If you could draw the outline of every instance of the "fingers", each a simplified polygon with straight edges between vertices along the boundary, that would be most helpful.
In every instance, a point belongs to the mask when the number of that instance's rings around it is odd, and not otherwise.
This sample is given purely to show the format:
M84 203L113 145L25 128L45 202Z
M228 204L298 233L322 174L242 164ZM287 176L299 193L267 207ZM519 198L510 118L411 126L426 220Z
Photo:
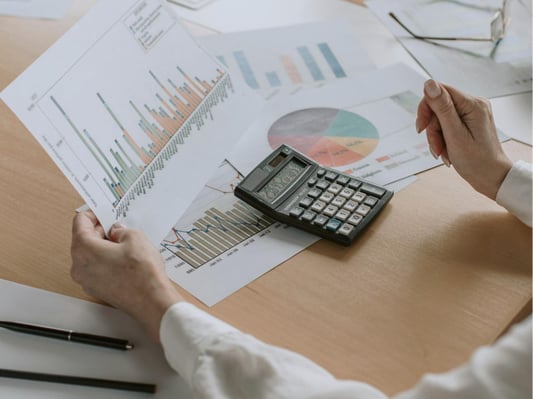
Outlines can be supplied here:
M416 129L417 133L421 133L425 129L426 129L432 119L435 115L424 97L420 102L418 106L417 112L417 116L415 124Z
M123 224L117 222L117 223L113 224L109 231L109 237L111 241L118 243L123 242L126 237L128 230Z
M463 123L457 111L456 106L446 88L434 80L430 79L425 82L424 87L425 99L428 105L437 117L440 123L445 139L447 132L456 132L463 129ZM459 101L463 101L462 97Z
M95 214L91 211L85 211L76 214L73 220L72 231L73 236L86 235L92 237L104 238L105 236L103 228L100 224Z

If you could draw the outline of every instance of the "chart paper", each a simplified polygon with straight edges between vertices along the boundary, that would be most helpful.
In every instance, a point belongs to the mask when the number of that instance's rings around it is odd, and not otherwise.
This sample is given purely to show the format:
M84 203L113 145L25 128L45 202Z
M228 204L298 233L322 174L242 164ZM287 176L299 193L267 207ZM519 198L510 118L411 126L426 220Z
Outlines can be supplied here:
M93 210L106 230L117 220L128 226L142 229L154 243L158 243L191 202L233 145L254 113L254 98L237 91L228 73L213 59L199 48L170 11L158 0L118 0L101 2L2 93L2 97L40 143Z

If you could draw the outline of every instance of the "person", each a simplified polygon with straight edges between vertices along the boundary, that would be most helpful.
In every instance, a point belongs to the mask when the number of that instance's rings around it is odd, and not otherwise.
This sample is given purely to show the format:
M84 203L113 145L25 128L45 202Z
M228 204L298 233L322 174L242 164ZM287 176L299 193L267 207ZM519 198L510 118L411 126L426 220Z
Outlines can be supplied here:
M140 232L117 224L111 228L107 239L93 212L83 212L74 217L72 237L72 277L89 294L125 311L138 320L155 340L160 341L169 364L191 386L196 398L261 399L265 398L319 399L384 399L386 395L370 385L356 381L337 380L327 371L303 356L262 342L213 317L183 300L166 275L160 254ZM418 107L416 126L418 132L426 131L430 151L448 166L453 165L457 172L476 190L499 203L531 227L531 165L521 161L513 164L505 154L499 142L488 101L467 95L454 88L429 79L424 86L424 96ZM460 399L531 398L531 365L532 339L531 316L514 327L493 345L478 349L467 364L440 375L427 375L414 387L395 396L396 399Z

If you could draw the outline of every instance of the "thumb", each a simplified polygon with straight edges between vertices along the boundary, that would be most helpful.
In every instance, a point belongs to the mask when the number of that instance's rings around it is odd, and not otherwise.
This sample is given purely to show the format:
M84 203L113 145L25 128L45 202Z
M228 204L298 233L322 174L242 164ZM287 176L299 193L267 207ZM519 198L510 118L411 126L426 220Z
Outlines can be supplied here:
M430 79L425 82L424 87L425 98L428 105L437 117L442 128L443 134L446 137L447 132L457 132L458 130L463 128L463 123L459 115L455 104L446 88L432 79Z
M109 237L111 241L119 243L123 241L126 233L128 229L127 230L126 226L118 222L117 222L112 225L112 226L109 231Z

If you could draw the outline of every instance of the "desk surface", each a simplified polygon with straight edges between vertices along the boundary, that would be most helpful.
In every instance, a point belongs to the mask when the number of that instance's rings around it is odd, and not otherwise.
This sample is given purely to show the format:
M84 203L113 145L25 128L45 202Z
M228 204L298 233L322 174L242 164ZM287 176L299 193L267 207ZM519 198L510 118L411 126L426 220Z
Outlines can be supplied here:
M444 371L465 361L477 346L493 342L511 323L531 311L532 232L503 209L475 192L450 169L442 166L421 174L416 182L396 195L383 213L351 248L343 248L322 240L247 286L208 311L265 341L302 353L331 371L336 377L364 380L391 394L413 385L423 373ZM6 279L76 297L89 299L70 278L70 232L73 210L82 204L82 200L30 134L4 104L0 102L0 213L3 219L0 229L0 278ZM48 21L0 17L0 89L4 88L80 17L93 2L78 0L66 17L58 21ZM512 159L531 159L531 147L511 141L503 145ZM185 294L194 304L199 302Z

